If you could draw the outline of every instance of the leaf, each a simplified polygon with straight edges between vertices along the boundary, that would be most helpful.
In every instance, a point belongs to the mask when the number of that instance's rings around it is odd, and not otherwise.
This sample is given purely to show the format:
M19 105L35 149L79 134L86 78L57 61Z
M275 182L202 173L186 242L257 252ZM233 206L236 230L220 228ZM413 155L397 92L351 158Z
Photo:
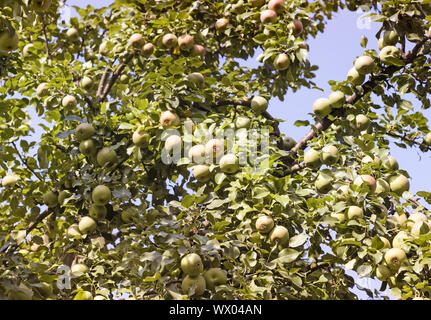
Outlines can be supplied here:
M112 194L114 198L131 199L132 195L130 191L129 191L124 188L120 188L122 189L116 189L112 191Z
M288 263L295 261L301 253L302 252L293 249L287 248L286 248L279 252L279 257L273 261L281 264Z
M372 270L372 266L370 265L365 264L360 266L359 266L356 271L357 271L359 277L363 277L368 276L370 275Z
M308 237L306 234L302 233L297 235L296 235L290 239L289 243L289 247L296 248L294 247L298 247L302 245L307 241Z

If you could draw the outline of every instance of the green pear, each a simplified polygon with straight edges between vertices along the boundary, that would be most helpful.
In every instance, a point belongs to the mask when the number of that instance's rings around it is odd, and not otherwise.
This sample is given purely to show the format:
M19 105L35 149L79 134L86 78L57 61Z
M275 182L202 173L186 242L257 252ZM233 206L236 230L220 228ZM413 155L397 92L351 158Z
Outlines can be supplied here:
M395 176L393 176L389 178L389 183L391 191L401 196L403 192L408 191L409 191L410 185L408 178L401 174Z
M193 168L193 174L196 179L200 182L205 182L211 179L211 174L210 169L208 165L199 165L201 164L197 165Z
M402 249L398 248L392 248L387 251L386 252L384 258L386 263L390 269L395 271L399 269L402 264L406 259L406 254Z
M276 243L283 247L287 246L289 242L289 233L287 229L283 226L275 226L269 234L270 241L273 243Z
M367 129L369 127L370 123L370 121L368 117L362 114L357 114L355 118L355 127L360 130L362 131Z
M78 277L89 272L89 268L85 264L81 263L78 263L71 266L71 275L75 277Z
M429 134L428 132L424 138L424 143L429 146L431 146L431 132L429 132Z
M107 209L105 206L101 206L93 204L92 204L89 209L89 216L93 219L97 221L105 218L107 214Z
M374 69L375 65L373 58L369 56L361 56L355 61L354 66L358 73L364 75L371 73Z
M58 195L52 191L46 191L48 192L44 193L43 198L44 203L50 208L56 207L58 204Z
M323 118L330 114L332 110L330 100L327 98L318 98L313 104L313 111L317 118Z
M49 93L49 84L44 82L39 84L36 90L37 95L41 97L47 96Z
M8 52L15 50L18 48L19 40L19 38L15 30L11 30L13 31L11 32L7 30L0 33L0 50L2 50Z
M262 233L263 234L269 233L273 228L274 226L274 221L272 218L272 217L265 215L260 215L256 221L255 226L258 232Z
M332 187L332 180L328 178L328 177L321 174L319 174L315 182L315 186L317 191L320 193L326 193L330 191Z
M107 186L103 185L99 185L94 188L94 189L92 193L92 199L95 205L104 206L108 204L111 199L111 192L109 188Z
M181 259L181 268L184 273L192 277L196 277L197 276L203 272L203 264L201 258L198 254L194 253L190 253L185 256Z
M309 149L304 155L304 162L306 166L311 168L316 169L320 167L322 163L321 160L320 152L314 149Z
M97 225L95 220L93 218L86 216L80 220L80 221L78 225L79 229L79 231L83 234L89 234L93 233L96 229Z
M361 186L365 186L368 192L368 193L372 194L375 192L376 188L376 182L375 178L369 175L361 175L354 179L354 185Z
M19 179L17 175L12 174L10 175L6 175L2 180L2 186L5 187L14 187Z
M178 42L178 38L173 34L171 33L167 33L169 34L165 34L162 39L162 43L165 48L170 49L176 46L177 46Z
M168 128L179 125L180 121L180 119L177 114L171 111L164 111L160 116L160 123L164 128Z
M261 114L263 112L267 110L268 106L268 101L264 98L260 96L254 96L251 101L251 107L253 111L257 114Z
M87 140L95 134L95 130L93 126L91 124L87 123L82 123L76 127L75 132L75 138L79 141Z
M380 52L379 57L381 61L382 62L388 65L404 66L404 62L401 58L401 49L398 48L394 46L385 46Z
M68 229L66 231L66 236L70 238L79 237L81 236L81 232L79 230L79 225L75 223L75 224L70 225Z
M277 70L286 70L290 65L290 60L287 54L283 53L279 54L278 54L274 60L274 68Z
M193 48L194 44L194 39L191 35L185 34L183 35L181 35L178 39L178 45L180 49L185 51L189 51Z
M91 139L88 139L80 142L79 149L80 151L83 155L91 157L96 155L97 150L96 146L95 141Z
M223 172L228 173L234 173L239 170L239 165L238 158L233 154L227 154L220 158L220 168Z
M347 80L353 84L353 85L357 86L361 85L364 81L365 79L365 75L361 74L354 68L354 67L350 69L347 75Z
M399 165L397 160L392 156L387 156L382 159L382 166L386 169L390 171L394 171L399 169Z
M191 82L197 87L203 88L202 87L204 86L205 82L205 78L201 73L197 72L193 72L187 76L187 79Z
M357 206L350 206L347 211L347 215L349 219L363 218L364 214L363 209Z
M321 157L322 163L327 165L331 165L335 164L338 160L339 156L337 147L333 145L327 145L322 148Z
M118 159L117 160L117 155L115 151L116 150L112 150L108 147L103 147L97 154L97 163L102 167L107 164L112 165L116 163Z
M75 42L79 41L80 37L79 31L76 28L72 27L73 28L69 28L66 32L66 36L70 41Z
M210 290L214 290L215 286L226 284L228 279L226 273L222 269L218 268L210 268L205 272L203 276L204 276L206 283L206 287Z
M340 91L333 91L329 96L329 101L331 108L335 109L336 108L341 108L344 104L346 102L346 98L344 93Z
M188 275L183 279L182 284L182 289L183 293L188 295L191 288L194 288L194 296L201 296L205 292L206 286L206 282L204 277L200 275L196 277L192 277Z
M76 107L77 103L77 100L74 96L70 95L66 95L62 100L62 106L67 109L72 109Z

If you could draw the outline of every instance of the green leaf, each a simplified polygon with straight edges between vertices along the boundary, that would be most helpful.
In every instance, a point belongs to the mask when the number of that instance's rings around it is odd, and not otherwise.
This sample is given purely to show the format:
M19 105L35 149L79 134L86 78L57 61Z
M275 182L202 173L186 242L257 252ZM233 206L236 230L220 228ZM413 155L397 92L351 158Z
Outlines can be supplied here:
M296 235L291 238L289 242L289 247L296 248L294 247L298 247L302 245L307 241L308 237L306 234L301 233L301 234Z

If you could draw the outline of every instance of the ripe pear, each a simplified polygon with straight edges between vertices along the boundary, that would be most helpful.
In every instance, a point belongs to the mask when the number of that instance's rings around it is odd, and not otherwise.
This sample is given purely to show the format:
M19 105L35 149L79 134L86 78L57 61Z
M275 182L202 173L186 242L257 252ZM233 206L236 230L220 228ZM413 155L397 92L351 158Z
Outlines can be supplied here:
M355 61L354 66L358 73L364 75L371 73L374 69L375 65L373 58L369 56L361 56Z
M135 47L133 48L139 49L144 45L145 41L142 35L138 33L135 33L130 37L128 42L130 46Z
M79 225L79 231L83 234L89 234L93 233L96 229L97 225L95 220L93 218L86 216L80 220L78 227Z
M205 146L201 144L191 147L188 153L188 157L190 158L192 162L198 163L200 164L204 162L205 158L205 154L206 154L205 150Z
M376 182L375 178L369 175L359 175L354 181L354 185L362 186L366 186L366 188L370 194L373 194L375 192L376 188Z
M329 96L329 101L331 108L340 108L343 106L346 101L346 99L344 93L340 91L333 91Z
M75 132L75 138L79 141L87 140L95 134L95 130L93 126L91 124L87 123L82 123L76 127Z
M298 35L302 33L303 31L303 25L301 21L295 19L289 26L291 30L292 30L294 35Z
M268 4L268 9L271 10L275 11L277 13L281 13L283 10L284 9L283 0L270 0Z
M112 195L110 190L107 186L103 185L100 185L96 186L92 193L92 199L95 205L104 206L109 203L110 200Z
M290 60L287 54L283 53L279 54L278 54L274 60L274 68L277 70L286 70L290 65Z
M151 43L145 43L147 44L143 45L142 50L142 54L143 56L148 58L149 57L153 54L154 50L154 45Z
M268 101L264 98L260 96L254 96L251 101L251 107L254 112L258 114L259 114L267 110L268 106Z
M205 182L211 179L211 173L208 165L199 165L201 164L197 165L193 168L193 174L196 179L200 182Z
M199 56L204 57L206 55L207 51L202 45L194 44L192 48L192 55L195 56Z
M166 34L165 34L162 39L162 43L165 48L170 49L174 47L178 44L178 39L174 34L170 33Z
M97 154L97 162L100 166L104 166L106 164L112 165L116 163L117 161L117 155L115 151L116 150L112 150L108 147L103 147Z
M194 43L194 39L191 35L185 34L186 35L181 35L178 39L178 44L181 50L190 51L193 47Z
M235 173L239 168L238 158L233 154L227 154L220 158L220 168L223 172L228 173Z
M318 98L313 104L313 111L317 118L323 118L330 114L332 110L330 100L326 98Z
M256 221L255 226L258 232L259 232L263 234L269 233L272 230L274 226L274 221L272 218L272 217L265 215L261 215Z
M272 230L269 235L270 241L273 243L277 243L281 246L284 247L288 245L289 241L289 233L287 229L283 226L275 226Z
M207 156L214 159L217 159L222 157L224 153L224 141L219 139L210 139L205 145L205 151Z
M202 74L198 72L196 72L189 74L187 77L187 79L193 83L197 87L201 88L204 86L205 82L205 78Z
M46 191L48 192L44 193L43 198L44 203L50 208L56 207L58 204L58 195L52 191Z
M19 40L19 38L15 30L11 30L13 31L11 32L7 30L0 33L0 50L2 50L8 52L15 50L18 48Z
M316 169L320 167L322 163L321 160L320 152L314 149L309 149L304 155L304 162L306 166L311 168Z
M391 191L401 196L403 192L408 191L409 191L410 185L408 178L401 174L395 176L393 176L389 178L389 183Z
M18 180L18 178L17 176L12 174L13 175L6 175L2 180L2 186L5 187L14 187L16 184Z
M260 20L262 24L275 23L277 19L277 14L275 11L271 10L264 10L261 12L260 19Z
M415 236L419 237L421 235L428 234L430 231L430 225L428 221L419 221L414 223L411 229L411 233Z
M180 121L180 120L179 116L175 113L171 111L164 111L160 116L160 123L164 128L168 128L179 125Z
M203 276L204 276L206 283L206 287L210 290L214 290L215 286L226 284L228 279L227 278L226 272L219 268L211 268L206 271L205 272Z
M245 128L249 128L251 123L251 119L247 117L241 116L235 119L235 125L237 129Z
M229 23L229 19L225 18L220 18L216 21L215 25L216 29L221 32L223 32L226 28Z
M204 277L200 275L196 277L192 277L188 275L183 279L182 284L182 290L184 294L189 294L189 291L193 286L194 290L194 296L201 296L205 292L206 286L206 282Z
M182 140L180 136L173 134L175 135L171 135L166 139L165 144L165 149L168 154L177 153L181 152L181 150Z
M101 206L93 204L92 204L89 209L89 216L96 221L98 221L105 218L107 214L107 209L105 206Z
M181 259L181 268L184 273L192 277L196 277L197 276L201 273L203 272L203 264L201 258L198 254L194 253L190 253L185 256Z

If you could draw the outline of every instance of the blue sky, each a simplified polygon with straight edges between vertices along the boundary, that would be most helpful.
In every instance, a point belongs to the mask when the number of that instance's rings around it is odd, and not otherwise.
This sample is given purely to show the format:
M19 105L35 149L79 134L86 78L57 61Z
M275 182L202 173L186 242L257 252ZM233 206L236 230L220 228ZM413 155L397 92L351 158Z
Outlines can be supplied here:
M332 80L340 81L346 79L347 72L351 68L356 57L363 54L364 50L360 45L360 38L364 35L369 39L367 49L377 49L377 40L375 36L380 27L380 23L375 23L360 19L364 13L360 11L353 12L345 10L335 14L333 19L328 23L323 34L319 34L316 39L309 39L308 43L310 47L309 59L311 63L319 66L314 80L320 88L324 89L324 92L314 89L303 88L295 93L289 92L283 103L276 99L271 99L268 111L276 118L288 120L280 125L281 132L298 140L310 129L306 127L296 127L292 124L297 120L314 120L308 114L312 109L313 102L318 98L327 96L332 92L327 81ZM431 152L424 154L416 149L402 149L391 143L391 154L398 160L400 167L408 172L411 177L411 191L415 193L422 190L430 191L431 181L430 183ZM96 7L109 5L112 1L102 0L95 1L81 0L68 0L67 5L85 6L89 4ZM251 58L245 65L255 66L257 62ZM427 109L424 113L427 118L431 118L431 111ZM377 289L380 285L380 281L372 282ZM415 109L420 110L419 105L415 102ZM363 294L359 294L362 298L366 298Z

